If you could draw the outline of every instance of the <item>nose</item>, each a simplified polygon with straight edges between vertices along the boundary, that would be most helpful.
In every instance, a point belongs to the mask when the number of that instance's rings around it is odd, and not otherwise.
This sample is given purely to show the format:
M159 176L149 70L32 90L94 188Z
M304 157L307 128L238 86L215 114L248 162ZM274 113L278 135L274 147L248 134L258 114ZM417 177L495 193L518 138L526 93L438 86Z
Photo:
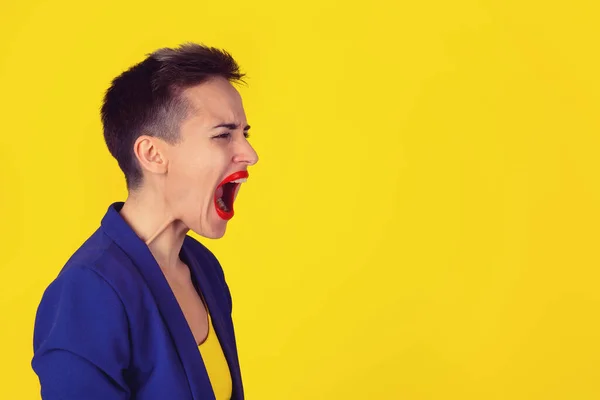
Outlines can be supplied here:
M254 149L249 142L245 138L239 142L239 144L236 148L236 150L233 161L236 163L241 163L245 164L249 166L255 165L258 161L258 155Z

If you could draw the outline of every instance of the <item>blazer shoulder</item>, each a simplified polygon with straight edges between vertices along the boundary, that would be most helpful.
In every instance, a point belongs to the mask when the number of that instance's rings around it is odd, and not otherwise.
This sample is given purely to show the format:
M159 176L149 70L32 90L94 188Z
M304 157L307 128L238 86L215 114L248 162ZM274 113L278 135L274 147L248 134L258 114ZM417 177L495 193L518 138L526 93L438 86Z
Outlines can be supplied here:
M140 278L139 272L131 259L117 244L101 231L97 231L72 255L59 275L72 268L85 268L93 271L102 278L123 298L129 297L133 288L140 285L142 281Z
M70 263L46 289L37 310L34 327L32 368L39 377L43 397L48 398L69 393L75 398L81 398L87 387L95 386L95 392L87 398L94 399L102 398L121 399L129 389L123 372L128 368L130 360L129 323L122 301L111 285L94 270L85 265Z
M64 339L70 335L74 326L81 327L83 321L88 321L90 325L98 328L107 329L109 325L113 328L117 329L123 334L127 334L128 321L122 300L118 293L112 285L92 268L85 265L72 263L67 265L53 281L48 285L43 294L37 309L34 334L34 348L38 348L45 339L55 336ZM62 335L56 336L59 329L69 329ZM92 337L98 330L89 331Z
M100 231L98 230L85 241L70 257L49 286L47 290L54 286L67 286L71 284L90 285L105 285L113 290L117 294L114 285L111 281L111 274L107 266L111 264L115 265L115 258L118 258L117 246Z

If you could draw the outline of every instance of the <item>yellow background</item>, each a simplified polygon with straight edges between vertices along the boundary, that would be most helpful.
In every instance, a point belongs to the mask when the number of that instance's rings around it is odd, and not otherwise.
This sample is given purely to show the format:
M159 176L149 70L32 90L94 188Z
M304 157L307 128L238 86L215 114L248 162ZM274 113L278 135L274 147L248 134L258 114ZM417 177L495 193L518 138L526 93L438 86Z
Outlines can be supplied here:
M599 135L600 77L598 7L595 2L459 0L334 2L330 0L280 1L95 2L31 1L2 0L0 14L0 208L2 259L0 266L0 399L39 399L39 384L31 369L33 317L42 292L74 250L94 231L110 202L126 199L123 178L104 145L98 113L102 97L112 78L156 48L193 40L228 49L249 75L243 93L254 144L261 158L239 196L236 216L222 241L204 241L222 261L234 298L234 313L247 399L600 399L599 251L600 225Z

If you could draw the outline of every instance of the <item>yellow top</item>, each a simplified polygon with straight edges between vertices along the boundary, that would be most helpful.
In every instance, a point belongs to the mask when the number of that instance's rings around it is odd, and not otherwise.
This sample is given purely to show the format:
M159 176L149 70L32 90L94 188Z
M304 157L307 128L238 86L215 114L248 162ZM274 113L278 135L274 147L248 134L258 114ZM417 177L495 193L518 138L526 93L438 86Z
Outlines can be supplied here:
M228 365L217 336L215 332L210 314L208 314L208 319L209 331L206 339L199 347L200 352L210 379L214 394L217 400L230 400L232 393L232 381Z

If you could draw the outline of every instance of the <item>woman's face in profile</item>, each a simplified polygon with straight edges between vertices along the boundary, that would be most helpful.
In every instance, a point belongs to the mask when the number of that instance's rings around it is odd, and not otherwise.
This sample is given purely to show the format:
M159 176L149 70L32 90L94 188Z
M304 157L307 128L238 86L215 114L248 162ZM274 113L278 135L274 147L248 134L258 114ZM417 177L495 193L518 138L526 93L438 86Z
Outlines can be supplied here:
M180 130L181 140L171 146L167 146L168 166L166 196L176 218L181 220L188 228L202 236L210 238L219 238L224 235L227 223L233 216L235 198L244 180L247 168L258 161L257 153L247 140L248 127L241 97L236 89L225 78L216 78L197 86L186 90L184 94L192 107L186 120L182 122Z

